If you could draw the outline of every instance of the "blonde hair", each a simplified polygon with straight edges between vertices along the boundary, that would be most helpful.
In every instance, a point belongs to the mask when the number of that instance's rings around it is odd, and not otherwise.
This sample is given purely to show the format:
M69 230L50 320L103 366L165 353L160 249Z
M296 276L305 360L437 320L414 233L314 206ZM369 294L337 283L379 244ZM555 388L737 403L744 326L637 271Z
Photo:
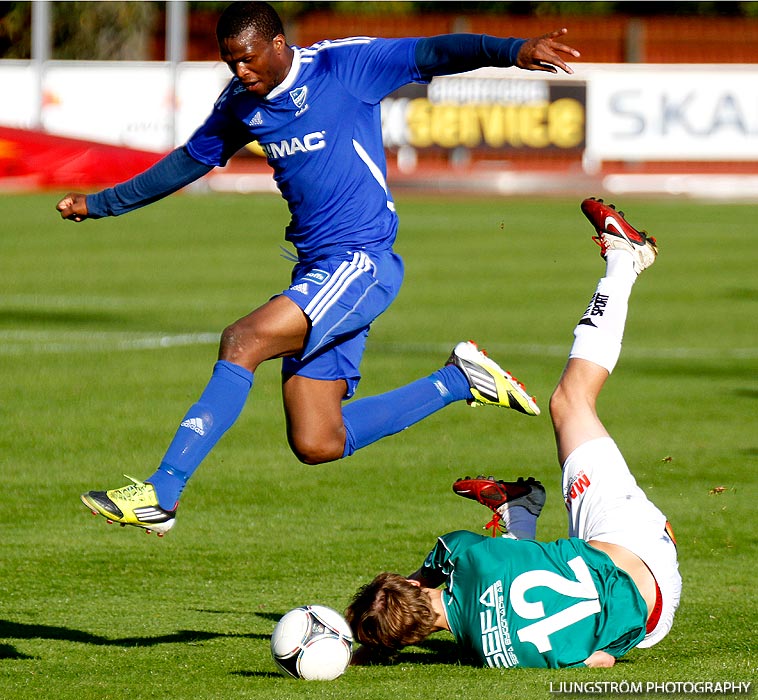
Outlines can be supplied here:
M435 623L437 616L428 593L399 574L384 572L375 577L371 582L359 589L346 611L345 616L350 625L357 640L367 646L397 649L423 640L436 629Z

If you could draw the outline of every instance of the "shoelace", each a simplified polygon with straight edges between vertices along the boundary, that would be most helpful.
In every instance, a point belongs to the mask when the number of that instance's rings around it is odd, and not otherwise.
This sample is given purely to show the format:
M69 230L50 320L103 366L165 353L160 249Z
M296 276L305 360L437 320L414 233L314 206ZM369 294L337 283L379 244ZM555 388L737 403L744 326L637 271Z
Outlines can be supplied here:
M506 377L514 382L527 394L525 385L521 382L509 372L504 370ZM478 348L478 347L474 341L471 341L477 348L484 356L490 358L486 350ZM531 399L536 402L536 397L532 396Z
M491 530L491 535L493 538L498 536L501 532L505 531L505 527L501 523L502 517L499 512L493 510L493 516L491 520L486 524L484 529Z
M129 502L140 500L145 491L149 490L149 485L143 482L139 482L127 476L129 478L136 482L135 483L121 488L113 492L115 496Z
M516 383L520 388L526 392L526 388L524 384L521 382L515 377L509 373L508 374L508 375L512 381ZM535 397L532 397L533 400L535 400Z
M592 236L592 240L600 247L601 251L601 255L603 258L607 254L608 246L607 242L599 235L595 235L597 236Z

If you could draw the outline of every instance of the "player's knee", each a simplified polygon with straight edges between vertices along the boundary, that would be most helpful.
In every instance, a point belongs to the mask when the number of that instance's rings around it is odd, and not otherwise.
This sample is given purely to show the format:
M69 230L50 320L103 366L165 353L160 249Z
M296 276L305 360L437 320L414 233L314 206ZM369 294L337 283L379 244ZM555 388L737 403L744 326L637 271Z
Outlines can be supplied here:
M289 443L292 451L299 461L308 465L316 465L337 460L343 456L344 450L344 443L337 440L325 440L321 437L312 439L306 436L300 436L294 437L290 436Z
M221 337L221 348L228 351L244 347L255 334L250 332L250 329L237 322L235 322L226 327L222 332Z
M554 391L549 401L549 410L554 428L559 429L569 424L578 425L583 421L596 420L597 418L594 398L591 394L579 387L566 386L561 381Z
M554 424L560 423L564 418L572 413L576 410L575 401L575 397L569 392L565 388L562 384L559 384L554 391L550 398L549 409L552 420Z
M236 363L253 371L259 363L268 358L259 356L262 345L262 340L256 332L255 328L238 321L226 327L221 334L219 355L221 359Z

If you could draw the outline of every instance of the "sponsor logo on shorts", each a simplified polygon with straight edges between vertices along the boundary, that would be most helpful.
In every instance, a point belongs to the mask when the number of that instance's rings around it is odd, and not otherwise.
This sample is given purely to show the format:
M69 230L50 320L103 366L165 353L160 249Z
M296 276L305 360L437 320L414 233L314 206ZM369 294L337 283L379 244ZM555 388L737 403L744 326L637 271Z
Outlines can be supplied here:
M582 471L571 478L567 486L564 496L567 504L576 499L592 484L586 474Z
M305 275L304 274L304 279L308 280L319 286L323 285L327 281L329 277L329 273L325 271L319 269L315 269L310 271Z

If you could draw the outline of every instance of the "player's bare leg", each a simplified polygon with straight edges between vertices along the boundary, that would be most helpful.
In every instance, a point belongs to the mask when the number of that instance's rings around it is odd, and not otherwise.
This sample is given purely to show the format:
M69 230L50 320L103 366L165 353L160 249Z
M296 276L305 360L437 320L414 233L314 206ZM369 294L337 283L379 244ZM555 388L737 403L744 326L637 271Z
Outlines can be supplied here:
M252 372L264 361L271 359L295 354L303 349L309 326L308 320L301 308L285 296L281 295L272 299L246 316L227 327L222 334L218 358L243 367Z
M592 238L600 247L601 256L606 262L606 270L574 332L575 338L566 367L550 402L550 410L556 437L559 461L562 466L570 453L583 443L596 438L609 436L596 413L596 400L605 382L613 370L619 358L627 315L629 297L638 275L655 261L657 254L655 239L636 229L627 222L623 214L601 200L590 198L582 202L582 210L595 228L597 234Z
M325 381L295 375L285 378L282 388L287 424L287 435L292 452L305 464L317 464L340 459L344 453L346 433L342 413L342 401L346 392L346 384L344 380Z
M105 491L89 491L80 498L95 514L122 525L131 525L162 535L173 527L180 495L189 479L208 453L239 416L253 383L253 371L261 362L272 358L295 353L302 349L308 329L308 321L298 306L285 297L277 297L228 327L222 335L219 353L211 378L197 402L191 406L181 422L158 469L144 482L130 477L132 483L124 487Z
M560 380L550 400L550 412L555 433L559 463L563 464L570 453L583 443L596 438L609 436L596 411L596 401L603 386L609 375L608 370L588 360L573 358L568 361Z
M606 262L605 276L601 278L586 310L575 328L574 339L567 364L550 401L550 411L555 434L559 462L563 470L563 488L570 516L570 536L584 536L578 523L590 521L588 500L600 493L620 501L605 505L612 510L640 494L644 498L599 417L596 408L597 399L619 358L627 315L629 297L638 275L655 261L657 250L655 241L626 222L622 214L600 200L589 199L582 203L582 209L597 231L596 241ZM648 607L649 625L656 626L657 620L649 622L660 600L655 578L643 560L629 548L610 538L602 528L587 538L590 544L604 552L622 569L632 577ZM603 489L603 479L600 473L610 469L623 484L618 491ZM590 656L588 665L603 666L609 661L603 654Z

